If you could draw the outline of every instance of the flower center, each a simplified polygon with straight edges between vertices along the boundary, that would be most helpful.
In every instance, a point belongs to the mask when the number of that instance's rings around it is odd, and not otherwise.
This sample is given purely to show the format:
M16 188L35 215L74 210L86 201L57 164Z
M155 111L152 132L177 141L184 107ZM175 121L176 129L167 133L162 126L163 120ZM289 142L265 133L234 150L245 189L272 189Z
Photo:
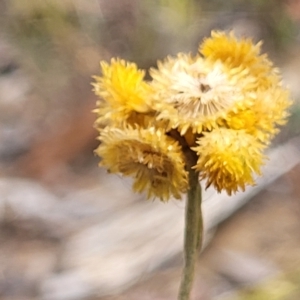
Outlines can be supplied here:
M171 88L174 92L173 97L170 97L170 100L181 116L184 116L185 120L190 118L197 119L204 117L218 116L220 112L224 111L233 104L238 93L238 88L232 85L223 69L221 65L217 64L209 68L201 64L194 64L191 69L177 73L173 84Z
M200 89L202 93L205 93L211 90L211 87L207 84L200 83Z

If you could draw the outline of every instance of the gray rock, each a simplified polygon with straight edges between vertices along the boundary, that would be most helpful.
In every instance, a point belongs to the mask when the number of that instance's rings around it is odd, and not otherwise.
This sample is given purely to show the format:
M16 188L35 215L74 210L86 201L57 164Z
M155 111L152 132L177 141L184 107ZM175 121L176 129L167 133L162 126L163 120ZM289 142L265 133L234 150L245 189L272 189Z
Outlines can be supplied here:
M60 202L58 198L39 183L30 180L13 178L0 178L0 221L5 222L13 223L20 227L22 226L31 230L49 235L55 237L61 237L66 233L66 229L69 229L69 225L71 220L64 212L60 210Z
M0 35L0 161L10 160L26 151L35 135L38 133L41 127L36 125L41 121L43 114L43 104L34 92L32 80L29 73L20 66L18 55L13 47Z

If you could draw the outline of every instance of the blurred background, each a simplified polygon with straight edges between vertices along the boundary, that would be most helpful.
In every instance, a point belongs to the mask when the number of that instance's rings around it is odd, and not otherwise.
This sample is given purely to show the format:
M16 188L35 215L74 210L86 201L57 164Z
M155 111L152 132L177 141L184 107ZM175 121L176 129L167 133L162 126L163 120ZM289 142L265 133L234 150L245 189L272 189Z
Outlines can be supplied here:
M263 49L282 71L284 81L290 88L295 101L288 124L274 141L271 151L275 156L267 170L269 180L262 180L256 189L230 198L207 191L204 197L206 230L206 246L200 255L196 281L193 293L194 300L263 300L300 299L300 136L300 0L257 0L253 1L231 0L42 0L0 0L0 300L27 300L31 299L54 300L175 300L180 278L184 203L172 200L167 204L145 201L145 196L132 193L130 180L109 174L97 166L99 159L92 154L97 145L93 109L97 100L91 90L92 75L99 75L99 61L116 56L136 62L140 68L147 69L166 56L182 51L195 53L200 41L214 29L233 30L239 35L252 37L254 41L264 40Z

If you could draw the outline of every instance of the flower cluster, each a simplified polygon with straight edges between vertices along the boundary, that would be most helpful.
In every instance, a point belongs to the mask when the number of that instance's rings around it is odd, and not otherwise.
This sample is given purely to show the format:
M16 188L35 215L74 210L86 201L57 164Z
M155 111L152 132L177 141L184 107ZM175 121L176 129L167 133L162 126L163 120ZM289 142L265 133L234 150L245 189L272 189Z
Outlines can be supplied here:
M112 59L110 64L101 62L102 76L95 77L94 90L99 97L96 110L97 118L95 125L99 132L100 147L95 151L102 159L100 164L112 172L132 176L134 181L134 190L141 192L146 190L149 197L157 197L166 202L170 197L181 198L182 193L188 191L188 168L192 167L198 173L200 179L206 180L206 187L213 185L219 192L225 190L228 194L244 189L247 184L254 184L253 173L260 174L260 167L264 161L263 151L278 131L278 125L284 124L288 115L287 110L291 104L288 91L283 87L280 75L266 55L260 53L261 43L254 44L248 39L238 39L233 33L213 32L211 36L202 42L196 55L180 53L175 57L168 57L150 70L151 81L144 80L145 72L138 69L136 65L120 59ZM187 151L192 152L197 158L192 166L187 158Z

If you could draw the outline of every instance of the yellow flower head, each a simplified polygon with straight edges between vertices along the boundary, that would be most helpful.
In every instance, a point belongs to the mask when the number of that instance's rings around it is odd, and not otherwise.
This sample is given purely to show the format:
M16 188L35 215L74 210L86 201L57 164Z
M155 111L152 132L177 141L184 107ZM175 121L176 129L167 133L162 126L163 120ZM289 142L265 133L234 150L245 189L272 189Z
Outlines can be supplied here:
M204 136L198 139L198 146L193 148L199 156L197 164L194 168L200 172L200 179L207 179L206 187L208 187L212 184L218 191L226 190L229 195L238 190L239 188L244 190L247 184L254 185L253 174L254 173L260 174L260 167L263 163L264 157L262 153L264 146L255 139L255 137L241 130L236 130L221 128L210 132L204 133Z
M98 117L96 124L102 124L106 125L111 124L119 124L128 121L133 124L141 122L141 116L138 116L138 113L148 113L152 111L151 106L151 100L152 90L149 84L143 80L145 72L141 70L138 70L136 64L113 58L110 64L101 61L102 77L95 76L96 82L94 85L94 91L96 95L100 96L101 100L97 101L97 107L95 111Z
M237 39L233 33L212 32L212 36L202 43L196 56L182 53L158 63L158 67L150 70L151 82L144 81L144 71L138 70L136 65L119 59L112 59L110 64L101 62L102 76L96 78L94 86L95 93L103 99L98 101L96 111L98 118L95 125L99 131L101 144L95 152L102 157L101 165L107 167L110 171L133 177L134 182L133 189L138 192L147 191L148 197L158 197L164 201L173 196L178 199L189 188L187 171L192 161L199 159L193 167L199 174L201 179L206 179L208 186L213 185L219 192L223 190L230 194L240 189L244 191L246 184L254 184L253 174L260 174L260 167L264 161L263 150L278 131L277 126L285 123L291 103L288 92L283 86L278 70L274 68L267 56L260 53L261 43L255 44L249 39Z
M178 199L181 199L181 194L187 190L188 186L183 154L180 147L176 141L164 134L165 133L153 127L147 129L129 128L123 129L106 127L101 133L100 139L101 143L96 152L102 158L101 165L107 167L110 172L116 173L120 173L126 176L132 176L134 179L133 189L138 192L147 191L148 198L153 197L158 197L165 202L172 196Z
M233 110L237 110L239 107L250 106L252 102L251 98L248 94L252 88L253 78L250 76L245 80L243 72L233 71L221 62L212 62L205 60L199 56L194 58L188 55L180 54L176 58L168 57L164 63L158 63L158 69L152 69L150 73L153 79L152 84L156 94L156 100L154 104L155 109L158 113L158 119L163 119L168 121L171 128L177 128L183 136L189 128L196 133L200 133L204 130L209 130L218 127L218 119L225 118L228 113Z
M256 100L254 102L252 107L245 110L242 110L228 114L225 122L227 127L238 130L242 129L254 136L263 143L268 144L270 141L279 130L276 126L285 124L288 116L288 109L291 104L290 95L288 91L279 85L277 85L269 89L256 92Z
M244 68L246 76L252 76L256 78L255 83L257 88L267 88L269 87L279 80L278 70L274 68L272 63L265 54L263 55L260 54L261 42L254 45L251 39L237 39L233 33L227 34L225 32L213 31L210 38L205 39L199 48L199 52L207 59L214 61L220 61L222 62L232 69L239 68Z

